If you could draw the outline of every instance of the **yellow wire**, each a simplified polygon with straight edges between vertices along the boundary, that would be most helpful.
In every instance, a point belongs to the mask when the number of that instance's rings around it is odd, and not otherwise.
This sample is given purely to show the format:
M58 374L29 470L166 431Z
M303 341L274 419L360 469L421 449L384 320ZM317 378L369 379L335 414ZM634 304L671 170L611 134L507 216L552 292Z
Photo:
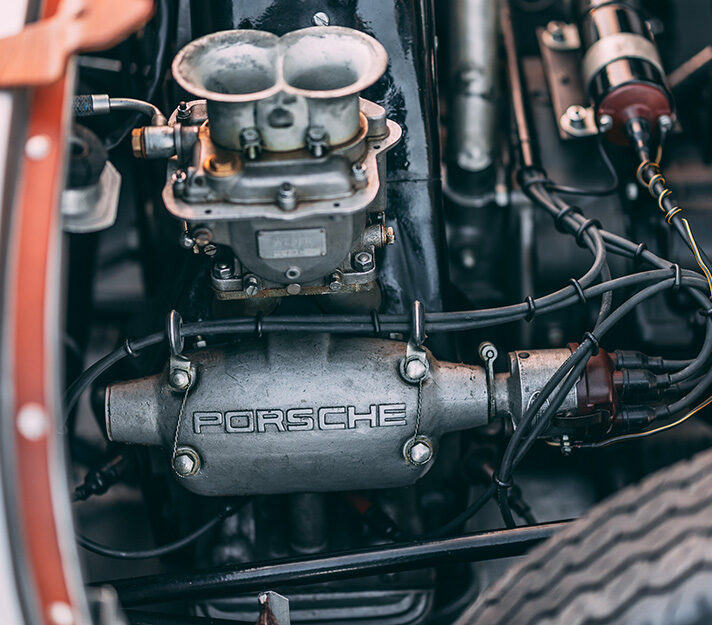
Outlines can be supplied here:
M711 299L712 297L712 273L703 260L693 235L689 223L686 218L682 218L681 221L683 223L696 260L698 265L703 272L707 280Z
M642 432L632 433L618 436L583 447L580 445L572 444L572 447L581 448L601 448L619 442L647 437L676 427L688 420L700 411L712 403L712 395L703 402L682 417L673 422L660 426L651 430L647 430ZM546 441L546 443L552 446L560 447L561 444L555 441Z

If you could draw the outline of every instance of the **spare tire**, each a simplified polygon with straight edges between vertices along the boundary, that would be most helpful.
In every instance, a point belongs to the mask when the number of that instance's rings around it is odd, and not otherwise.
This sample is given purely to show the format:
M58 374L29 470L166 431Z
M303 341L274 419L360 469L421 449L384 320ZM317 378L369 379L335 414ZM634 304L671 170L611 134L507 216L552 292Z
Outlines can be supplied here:
M458 619L457 625L712 625L712 451L707 451L694 458L654 474L638 485L627 488L592 509L589 513L537 548L510 570Z

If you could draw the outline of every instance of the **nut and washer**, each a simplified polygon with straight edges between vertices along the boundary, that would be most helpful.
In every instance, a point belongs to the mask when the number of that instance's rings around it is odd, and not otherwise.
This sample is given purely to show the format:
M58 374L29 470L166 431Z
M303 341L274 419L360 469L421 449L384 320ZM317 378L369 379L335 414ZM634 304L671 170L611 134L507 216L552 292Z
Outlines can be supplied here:
M200 470L201 462L200 457L196 451L192 448L187 446L183 446L178 448L172 461L173 469L178 476L184 478L197 474Z
M374 265L373 255L369 252L361 251L354 256L353 261L353 268L357 271L361 272L365 272L369 271L373 269Z
M319 158L324 155L328 147L328 136L325 128L318 126L310 126L307 131L306 136L306 141L308 149L314 157Z
M191 378L190 374L186 371L182 369L176 369L171 371L169 377L169 383L172 388L179 391L183 391L189 387L191 383Z
M343 277L340 271L336 271L329 276L328 283L329 289L333 292L341 290L343 286Z
M224 260L220 260L215 263L213 267L213 274L216 278L221 279L229 279L233 277L234 273L233 269L232 264Z
M412 356L401 361L401 375L408 383L416 383L423 379L427 375L429 368L427 361L416 356Z
M433 445L431 441L427 436L420 435L405 442L403 450L403 454L406 461L414 465L419 466L425 465L432 460L434 453Z
M245 155L248 160L254 160L259 156L262 146L260 131L254 127L249 127L243 129L240 135L240 143Z
M572 127L578 130L584 129L586 125L586 121L587 111L585 107L578 105L570 105L566 111L566 115Z
M285 182L280 185L276 200L276 202L280 209L287 211L291 211L295 209L297 205L296 190L292 184L288 182Z

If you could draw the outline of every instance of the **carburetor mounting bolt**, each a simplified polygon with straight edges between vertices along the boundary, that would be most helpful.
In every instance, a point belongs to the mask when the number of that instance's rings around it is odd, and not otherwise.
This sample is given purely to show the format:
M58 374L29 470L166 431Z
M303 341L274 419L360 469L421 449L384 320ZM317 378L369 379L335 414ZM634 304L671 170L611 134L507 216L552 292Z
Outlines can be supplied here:
M260 288L260 282L258 277L252 274L248 274L243 279L243 284L244 292L249 296L254 296L259 292Z
M296 190L292 184L288 182L284 182L280 185L276 200L278 207L285 211L290 211L295 209L297 205Z
M173 469L179 477L188 477L197 474L200 469L201 463L198 453L191 447L185 446L178 448L172 461Z
M343 279L342 275L340 271L336 271L329 276L328 285L330 290L335 292L341 290L343 286Z
M318 126L310 126L307 131L306 136L306 141L308 149L314 157L318 158L324 155L328 147L328 136L325 128Z
M190 119L191 115L191 109L185 101L180 101L176 113L176 119L180 122L184 122Z
M374 265L373 255L368 252L363 251L356 254L353 259L353 265L354 269L360 272L365 272L369 271L373 269Z
M213 273L216 278L223 279L229 279L233 277L233 269L231 263L225 260L219 260L214 264L213 269Z
M254 127L249 127L243 129L240 135L240 143L245 154L248 160L255 160L260 154L262 145L260 131Z
M428 437L420 435L407 441L404 447L404 458L410 463L419 466L426 464L433 458L433 454L434 452L432 443Z
M367 184L367 174L362 164L357 162L358 163L353 164L351 170L354 186L358 189L364 188Z

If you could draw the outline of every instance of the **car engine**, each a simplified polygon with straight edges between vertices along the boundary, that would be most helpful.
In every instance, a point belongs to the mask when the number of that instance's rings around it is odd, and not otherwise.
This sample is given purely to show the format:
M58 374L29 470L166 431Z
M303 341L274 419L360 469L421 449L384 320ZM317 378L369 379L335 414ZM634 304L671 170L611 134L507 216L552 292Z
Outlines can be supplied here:
M702 0L449 0L445 2L159 0L149 24L111 50L79 54L61 212L65 252L64 411L77 536L90 589L111 591L127 624L219 625L230 623L399 625L467 623L467 611L517 556L622 487L711 445L712 264L704 250L712 248L712 4Z

